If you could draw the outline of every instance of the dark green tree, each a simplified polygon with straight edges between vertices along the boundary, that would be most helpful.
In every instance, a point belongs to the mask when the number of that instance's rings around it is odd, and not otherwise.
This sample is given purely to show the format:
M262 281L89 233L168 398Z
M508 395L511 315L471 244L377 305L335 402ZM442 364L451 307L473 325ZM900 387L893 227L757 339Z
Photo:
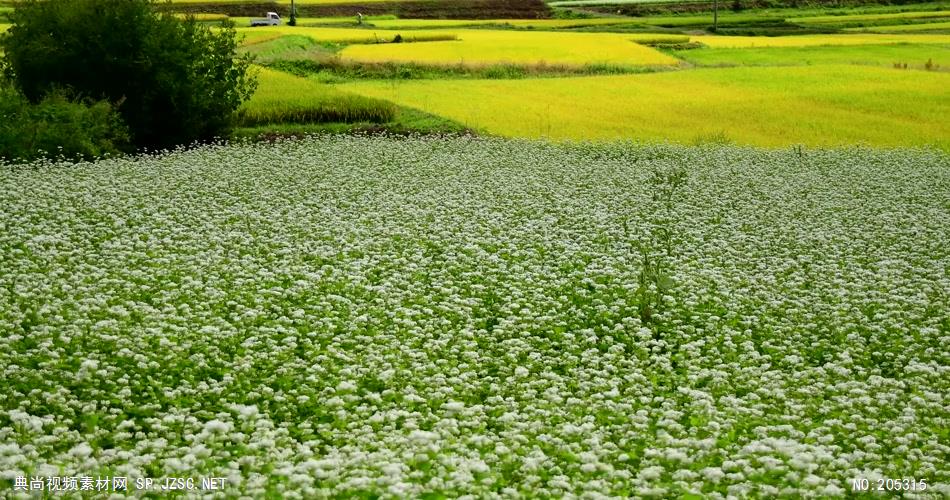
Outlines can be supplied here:
M127 145L128 136L124 124L108 102L78 102L62 91L49 92L38 104L31 104L21 93L10 87L0 77L0 161L31 160L44 156L56 159L92 159L121 152Z
M27 0L17 4L10 17L12 25L0 41L4 53L3 71L31 102L38 103L53 89L66 89L87 99L105 99L113 103L127 125L133 142L140 147L163 148L212 138L227 132L234 110L254 92L256 83L248 71L251 62L248 56L238 58L236 32L231 24L214 31L191 18L181 19L171 14L158 12L152 0Z

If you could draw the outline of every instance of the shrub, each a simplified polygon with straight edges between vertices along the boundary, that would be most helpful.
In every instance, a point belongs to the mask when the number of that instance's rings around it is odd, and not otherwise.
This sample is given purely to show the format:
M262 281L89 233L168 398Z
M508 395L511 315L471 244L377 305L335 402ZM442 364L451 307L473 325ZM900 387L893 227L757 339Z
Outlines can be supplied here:
M29 0L19 4L11 15L12 26L0 42L0 46L5 52L4 71L31 102L40 102L52 89L66 87L85 98L106 99L115 105L129 128L133 141L139 146L166 147L211 138L227 130L234 110L253 93L254 81L247 73L249 58L236 58L236 34L232 24L214 32L191 17L183 20L171 14L156 13L151 0L75 0L68 2Z
M120 118L109 102L104 101L88 104L71 100L64 91L51 91L38 104L32 104L21 94L9 86L0 85L0 158L30 160L44 156L54 156L69 159L88 159L118 153L128 144L128 133Z

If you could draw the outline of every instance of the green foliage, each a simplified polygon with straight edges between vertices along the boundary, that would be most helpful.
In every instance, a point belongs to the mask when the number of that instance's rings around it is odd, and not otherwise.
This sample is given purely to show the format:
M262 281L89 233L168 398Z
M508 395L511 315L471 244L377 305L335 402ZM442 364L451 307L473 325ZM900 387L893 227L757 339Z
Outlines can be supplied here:
M37 104L31 104L21 93L3 84L0 88L0 160L30 160L45 156L52 156L69 159L88 159L117 153L128 143L128 134L117 113L106 100L88 104L71 100L63 91L54 91L48 94Z
M214 32L191 18L182 20L172 15L155 13L152 0L78 0L67 2L29 0L20 4L10 16L13 25L0 42L0 47L5 52L4 71L31 102L39 102L54 88L68 88L84 98L106 99L114 104L129 127L134 142L139 146L166 147L211 138L224 132L230 124L232 112L252 94L256 84L247 73L249 57L236 57L236 33L230 25Z
M641 265L637 280L638 286L634 294L641 321L648 323L654 320L654 315L665 309L665 297L672 291L676 284L672 277L671 261L676 241L676 207L678 200L677 194L687 183L688 175L685 169L680 166L673 167L654 167L649 178L651 203L648 210L647 231L635 238L631 237L629 223L624 219L623 226L626 239L631 240L640 257Z
M245 103L238 112L238 124L248 127L277 123L322 123L337 122L346 123L367 122L384 123L390 121L394 115L395 106L387 101L355 95L339 91L332 87L277 71L261 68L258 76L260 87L254 97Z

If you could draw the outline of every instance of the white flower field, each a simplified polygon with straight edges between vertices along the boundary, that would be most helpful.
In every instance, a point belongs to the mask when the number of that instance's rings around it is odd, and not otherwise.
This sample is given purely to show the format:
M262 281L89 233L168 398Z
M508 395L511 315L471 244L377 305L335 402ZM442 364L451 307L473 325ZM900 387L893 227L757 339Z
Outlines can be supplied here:
M93 163L0 165L0 496L14 494L14 478L35 476L224 477L228 484L219 497L631 497L850 497L855 478L914 480L908 497L946 498L950 484L950 154L933 150L766 150L740 147L559 144L496 139L335 136L261 144L220 145Z

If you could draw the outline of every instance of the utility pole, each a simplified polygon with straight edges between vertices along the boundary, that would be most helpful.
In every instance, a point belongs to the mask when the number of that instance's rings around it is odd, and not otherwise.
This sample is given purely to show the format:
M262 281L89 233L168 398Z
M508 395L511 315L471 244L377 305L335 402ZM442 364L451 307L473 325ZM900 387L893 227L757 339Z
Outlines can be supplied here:
M718 6L719 0L714 0L714 20L713 31L716 32L718 28Z
M291 0L290 14L290 18L289 25L292 26L296 26L296 15L295 0Z

